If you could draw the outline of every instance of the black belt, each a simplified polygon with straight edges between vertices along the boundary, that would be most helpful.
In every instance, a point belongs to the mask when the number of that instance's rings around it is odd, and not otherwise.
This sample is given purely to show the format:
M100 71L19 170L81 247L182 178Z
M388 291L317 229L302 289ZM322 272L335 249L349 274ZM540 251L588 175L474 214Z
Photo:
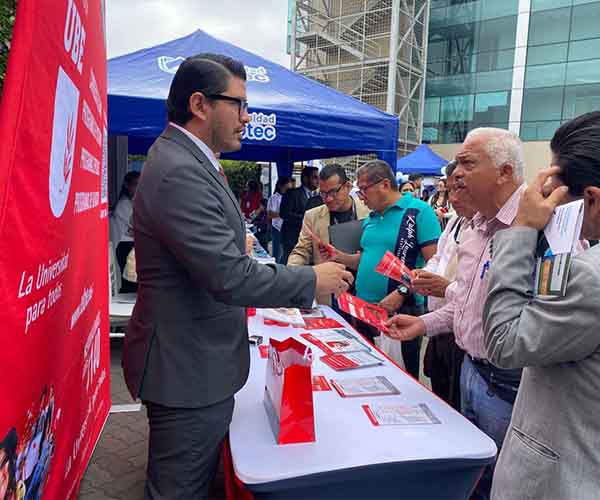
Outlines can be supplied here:
M520 383L522 369L502 369L495 366L485 359L477 358L467 354L473 365L481 376L486 382L488 386L488 390L490 394L494 394L510 404L514 404Z

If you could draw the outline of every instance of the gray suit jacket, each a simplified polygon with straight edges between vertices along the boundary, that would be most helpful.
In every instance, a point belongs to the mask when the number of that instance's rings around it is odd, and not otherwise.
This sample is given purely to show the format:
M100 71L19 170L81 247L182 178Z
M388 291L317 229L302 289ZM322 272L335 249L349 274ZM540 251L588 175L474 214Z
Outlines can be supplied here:
M563 499L567 500L600 498L600 246L587 250L573 259L565 297L532 297L533 275L537 235L535 230L518 227L499 232L494 239L494 252L490 278L490 290L484 313L485 344L489 360L501 367L510 368L524 367L522 379L511 421L495 471L492 499Z
M246 381L249 368L249 355L245 306L267 307L278 306L310 307L315 293L315 275L312 269L259 264L245 255L245 231L244 220L234 195L211 163L185 134L170 125L151 147L142 172L135 198L133 222L139 287L137 300L124 342L123 365L126 381L132 396L167 406L194 408L210 405L232 396Z

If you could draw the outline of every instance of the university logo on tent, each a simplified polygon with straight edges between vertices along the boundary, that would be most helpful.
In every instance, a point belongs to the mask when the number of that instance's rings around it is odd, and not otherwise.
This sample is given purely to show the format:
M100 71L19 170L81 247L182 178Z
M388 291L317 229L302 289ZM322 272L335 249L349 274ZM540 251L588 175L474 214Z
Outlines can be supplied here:
M166 56L159 56L157 59L158 66L161 71L171 74L175 74L177 70L185 58L181 56L174 57ZM248 82L255 82L266 83L270 82L270 78L268 74L268 70L263 66L254 67L248 66L244 66Z
M250 118L250 122L247 124L242 136L242 140L263 141L271 142L276 139L277 135L276 125L277 127L277 117L275 113L268 114L268 115L261 112L252 112L249 114Z
M263 83L267 83L270 81L270 77L268 76L268 72L266 68L262 66L256 67L245 66L246 73L248 83L253 81Z
M175 74L177 70L181 64L186 58L180 56L176 57L165 56L161 56L157 58L158 65L161 70L166 73Z
M56 88L54 108L52 141L50 157L49 186L49 197L50 205L53 215L57 218L61 217L68 199L72 177L75 144L76 140L78 110L79 102L79 90L61 67L59 67Z

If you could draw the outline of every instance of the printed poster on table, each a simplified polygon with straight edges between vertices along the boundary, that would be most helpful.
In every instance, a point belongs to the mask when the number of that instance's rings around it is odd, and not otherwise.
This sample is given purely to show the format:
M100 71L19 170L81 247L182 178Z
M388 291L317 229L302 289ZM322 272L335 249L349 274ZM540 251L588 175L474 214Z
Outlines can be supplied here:
M80 481L110 409L108 322L107 140L106 59L103 4L100 0L42 0L18 2L8 67L0 105L0 269L2 376L0 380L0 479L0 498L75 499Z

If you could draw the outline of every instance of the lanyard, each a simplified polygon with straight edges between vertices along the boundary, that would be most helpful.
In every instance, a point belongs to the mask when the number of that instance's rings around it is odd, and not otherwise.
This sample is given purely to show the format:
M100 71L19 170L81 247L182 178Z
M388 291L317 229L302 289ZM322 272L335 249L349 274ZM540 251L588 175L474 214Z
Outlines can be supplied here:
M352 199L352 215L351 220L356 220L357 218L355 203L354 199ZM335 214L335 212L331 212L332 224L333 225L340 223L337 218Z

